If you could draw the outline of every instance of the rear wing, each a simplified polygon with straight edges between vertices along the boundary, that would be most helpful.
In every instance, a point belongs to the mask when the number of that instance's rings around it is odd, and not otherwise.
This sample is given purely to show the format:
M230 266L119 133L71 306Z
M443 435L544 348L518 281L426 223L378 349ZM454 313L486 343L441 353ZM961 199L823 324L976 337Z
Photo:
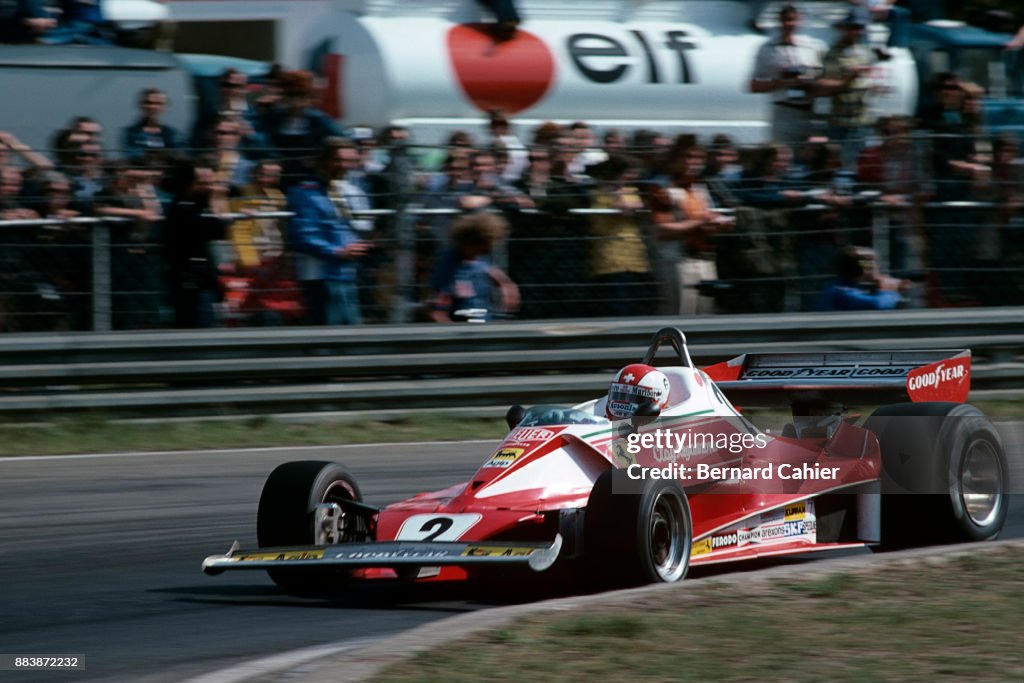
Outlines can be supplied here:
M727 396L745 404L768 405L787 403L795 406L815 403L879 404L903 401L919 402L932 401L965 402L970 388L970 350L938 350L932 351L857 352L771 354L748 354L704 368L705 372Z

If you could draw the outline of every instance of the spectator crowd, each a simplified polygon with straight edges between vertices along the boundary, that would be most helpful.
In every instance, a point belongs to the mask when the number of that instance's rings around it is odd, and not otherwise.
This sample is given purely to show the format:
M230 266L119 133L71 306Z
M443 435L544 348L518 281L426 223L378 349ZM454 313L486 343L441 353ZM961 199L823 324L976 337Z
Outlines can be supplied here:
M980 123L980 88L944 72L931 85L933 106L918 120L872 114L872 71L886 51L864 44L862 15L852 11L842 22L832 47L801 37L796 7L782 7L779 36L767 39L753 66L749 89L772 100L774 142L740 147L728 136L665 135L655 130L595 130L583 120L568 125L548 122L523 132L501 111L490 112L486 131L453 130L444 146L418 146L401 126L344 128L317 107L314 77L307 72L275 70L259 84L232 69L220 76L218 98L198 110L193 131L176 130L163 121L170 102L160 89L138 93L138 114L117 131L104 131L97 121L80 115L53 135L49 151L31 150L10 134L0 132L0 220L7 221L0 287L0 327L5 330L90 330L93 311L93 225L73 218L108 219L110 288L114 328L201 327L229 324L359 324L412 316L422 320L482 322L502 315L529 318L884 308L912 305L1024 304L1024 216L1021 212L1022 169L1016 136L989 134ZM831 113L821 122L812 102L829 99ZM935 202L981 202L937 207Z

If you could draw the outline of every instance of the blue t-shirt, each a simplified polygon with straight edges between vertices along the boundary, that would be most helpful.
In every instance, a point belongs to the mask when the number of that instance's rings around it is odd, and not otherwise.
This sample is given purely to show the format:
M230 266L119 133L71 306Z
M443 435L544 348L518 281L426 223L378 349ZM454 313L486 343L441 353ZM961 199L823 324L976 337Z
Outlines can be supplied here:
M452 249L442 254L437 264L431 283L433 289L450 297L452 302L449 313L466 309L483 309L488 311L488 319L492 298L492 283L489 273L492 266L487 256L468 261L460 259L457 250Z

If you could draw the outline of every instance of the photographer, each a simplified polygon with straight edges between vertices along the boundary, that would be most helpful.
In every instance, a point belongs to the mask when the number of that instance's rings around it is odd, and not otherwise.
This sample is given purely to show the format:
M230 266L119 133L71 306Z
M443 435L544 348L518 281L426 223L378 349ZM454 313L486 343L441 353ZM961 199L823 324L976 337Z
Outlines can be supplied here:
M779 12L781 31L777 39L767 41L758 51L750 84L750 92L772 94L772 136L775 142L793 144L805 138L812 129L814 97L817 93L817 80L822 70L822 59L828 47L819 40L797 34L801 16L795 5L787 4Z

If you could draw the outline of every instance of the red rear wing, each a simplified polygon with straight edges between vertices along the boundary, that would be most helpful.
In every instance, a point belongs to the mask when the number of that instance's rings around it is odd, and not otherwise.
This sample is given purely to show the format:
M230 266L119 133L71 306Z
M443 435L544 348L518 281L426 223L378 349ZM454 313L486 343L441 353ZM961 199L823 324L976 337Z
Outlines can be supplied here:
M756 404L762 401L767 404L812 402L867 403L879 404L908 400L915 402L932 401L965 402L970 388L970 365L971 355L969 350L940 351L848 352L826 353L747 354L703 369L727 396L734 397L746 404Z

